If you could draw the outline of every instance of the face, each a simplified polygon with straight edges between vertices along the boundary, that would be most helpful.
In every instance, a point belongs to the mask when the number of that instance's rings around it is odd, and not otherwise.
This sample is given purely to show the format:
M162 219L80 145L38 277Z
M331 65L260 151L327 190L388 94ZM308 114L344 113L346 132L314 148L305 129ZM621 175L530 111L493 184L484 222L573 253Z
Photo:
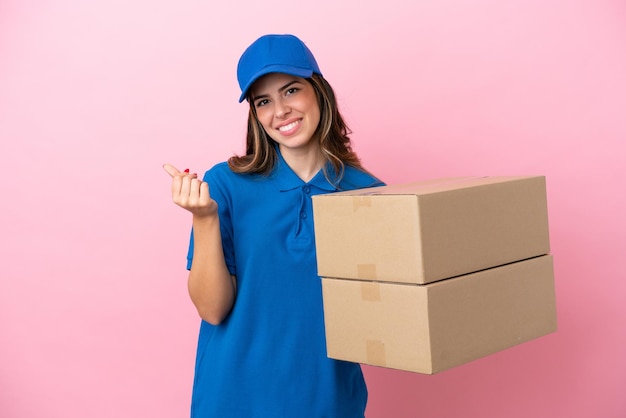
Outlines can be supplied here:
M313 137L320 121L320 110L315 91L310 83L302 78L280 73L272 73L259 78L251 88L251 103L255 108L258 119L268 135L277 142L283 151L288 150L318 151L319 143L317 139Z

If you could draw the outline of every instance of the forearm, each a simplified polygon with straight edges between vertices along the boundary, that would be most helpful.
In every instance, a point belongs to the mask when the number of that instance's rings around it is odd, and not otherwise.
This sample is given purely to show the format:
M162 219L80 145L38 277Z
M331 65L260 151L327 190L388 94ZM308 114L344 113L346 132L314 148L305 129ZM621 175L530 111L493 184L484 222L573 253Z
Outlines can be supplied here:
M193 260L188 281L189 294L201 318L210 323L217 324L221 323L231 310L235 299L235 279L231 275L227 268L224 257L218 215L193 217L194 243Z

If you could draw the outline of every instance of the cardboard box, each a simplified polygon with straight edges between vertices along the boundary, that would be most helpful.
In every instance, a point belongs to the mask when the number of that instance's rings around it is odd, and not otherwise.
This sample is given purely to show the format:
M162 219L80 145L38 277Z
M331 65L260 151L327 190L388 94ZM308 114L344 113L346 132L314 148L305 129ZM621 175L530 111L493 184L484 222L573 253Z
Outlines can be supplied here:
M556 331L556 314L552 256L547 255L425 285L350 280L331 278L322 278L325 323L328 356L335 359L428 374L439 372Z
M314 196L313 202L318 268L318 275L325 277L415 283L423 284L549 253L548 221L545 176L517 176L443 179L399 185L394 185Z

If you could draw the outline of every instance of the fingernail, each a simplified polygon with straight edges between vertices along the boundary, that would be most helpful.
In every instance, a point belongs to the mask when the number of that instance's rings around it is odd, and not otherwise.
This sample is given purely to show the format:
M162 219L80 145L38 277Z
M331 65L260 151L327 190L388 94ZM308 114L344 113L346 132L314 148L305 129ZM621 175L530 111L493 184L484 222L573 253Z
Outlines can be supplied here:
M190 170L188 168L184 170L185 173L189 173Z

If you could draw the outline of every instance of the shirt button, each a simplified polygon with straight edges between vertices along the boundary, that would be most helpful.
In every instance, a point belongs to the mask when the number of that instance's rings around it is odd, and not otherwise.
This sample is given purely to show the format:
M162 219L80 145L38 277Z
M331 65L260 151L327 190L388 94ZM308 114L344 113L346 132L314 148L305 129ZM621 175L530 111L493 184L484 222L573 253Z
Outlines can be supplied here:
M310 187L308 186L304 186L303 189L304 192L308 194L310 193Z
M307 218L307 214L305 212L301 212L300 214L300 218L302 219L306 219Z

